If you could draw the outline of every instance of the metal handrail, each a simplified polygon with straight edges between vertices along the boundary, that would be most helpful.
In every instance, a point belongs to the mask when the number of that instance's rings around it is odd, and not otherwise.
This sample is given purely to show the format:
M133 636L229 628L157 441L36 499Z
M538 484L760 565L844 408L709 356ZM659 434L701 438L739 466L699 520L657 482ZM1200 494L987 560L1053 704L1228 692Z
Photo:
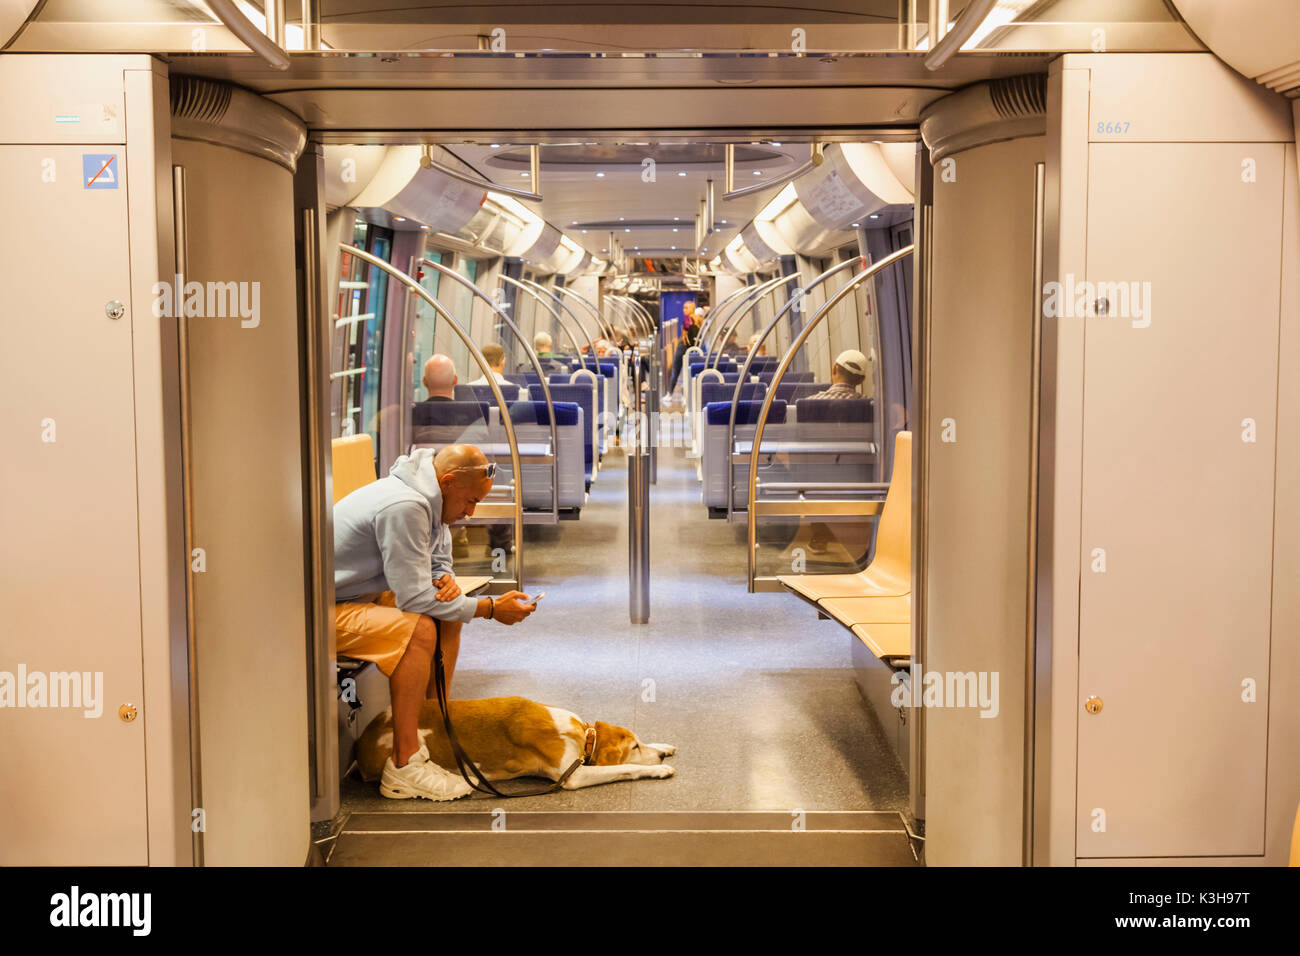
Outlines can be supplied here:
M597 322L598 332L603 336L608 334L609 324L604 318L599 309L589 299L566 286L560 286L556 289L561 293L566 294L576 299L588 308L595 317ZM591 335L588 331L588 339Z
M512 462L514 510L515 556L515 586L522 591L524 587L523 564L523 487L517 440L505 400L485 358L469 336L449 310L413 278L380 258L346 243L340 243L340 249L361 259L389 274L419 296L449 322L452 329L469 350L483 371L501 411ZM553 447L558 447L553 436Z
M428 265L468 288L472 294L482 299L508 327L522 346L538 374L548 412L551 446L557 458L552 464L552 515L555 521L559 520L558 509L558 451L559 447L555 413L546 376L534 351L512 319L486 293L470 280L448 267L423 257L419 262L420 266ZM485 361L480 363L488 383L493 389L494 395L499 395L499 388ZM522 515L522 472L516 471L519 505ZM509 409L504 403L501 407L503 420L509 419ZM517 450L512 450L512 463L517 468ZM471 345L472 354L481 355L476 347ZM508 432L513 435L513 422L508 427ZM417 288L424 288L414 283Z
M724 332L731 328L733 316L737 325L745 310L754 306L762 299L793 278L798 279L797 275L779 275L749 288L749 292L731 307L720 327ZM718 342L719 336L716 335L706 341L702 330L700 339L706 343L706 367L712 361L711 367L716 369L722 348L726 342L725 338Z
M761 448L762 437L778 385L798 352L811 333L839 302L863 282L914 251L914 245L908 245L879 260L855 276L832 296L818 311L804 328L783 358L769 385L755 428L755 434L751 444L754 449ZM756 520L755 503L758 478L757 472L760 455L751 452L747 504L748 590L753 594L756 575Z
M520 280L501 273L496 277L503 281L511 283L524 292L528 294L554 317L558 326L562 328L581 357L581 348L569 328L563 321L557 309L545 300L538 291L530 287Z
M725 448L730 452L734 446L735 424L737 405L744 384L757 351L785 314L791 310L796 301L801 301L808 291L839 272L855 265L867 266L865 257L858 256L846 260L825 271L800 289L773 318L764 329L748 351L744 364L741 369L732 397ZM732 519L734 510L734 477L728 474L727 517L729 523Z
M734 183L734 144L727 144L725 150L725 188L722 199L726 201L758 193L774 187L783 185L800 177L821 165L824 161L821 144L814 141L811 145L811 153L809 159L784 176L737 189L732 188Z
M645 332L649 335L654 337L657 327L657 323L655 318L643 304L631 296L625 297L635 310L639 312L643 318L646 324Z
M187 707L190 799L194 808L203 807L202 757L200 724L197 619L195 608L195 583L191 560L195 538L194 515L194 475L192 378L189 355L188 319L181 310L176 317L181 436L182 531L185 553L186 663L188 682ZM188 277L188 223L185 167L175 164L172 168L173 186L173 226L174 230L173 267L178 281L184 283ZM192 828L191 845L191 864L196 867L204 865L205 855L204 828Z
M720 301L710 310L710 314L701 324L697 343L706 344L710 339L709 332L716 327L717 317L725 315L729 319L733 307L740 297L750 294L763 283L756 283L752 286L743 285ZM726 318L720 320L725 323ZM704 352L706 357L710 353Z
M422 168L435 170L461 182L487 190L505 194L520 199L536 202L544 201L541 194L494 183L490 181L455 169L433 159L431 149L425 145L419 162ZM538 147L534 145L530 147L530 157L534 170L537 166L535 153ZM533 182L537 181L534 177Z
M569 308L555 291L535 281L521 278L519 281L541 293L548 296L573 319L573 323L587 340L589 345L592 349L592 363L597 362L594 352L594 340L575 312ZM581 351L579 348L579 359L584 369L587 365L586 359L581 355Z
M719 334L723 347L737 328L749 309L739 309L734 311ZM785 312L800 298L796 289L796 295L790 296L786 304L780 311ZM785 283L779 282L757 299L755 303L780 288ZM782 279L787 282L801 278L797 272L777 278ZM716 368L722 353L720 348L713 356L713 368ZM805 293L808 287L800 287ZM753 308L752 304L749 308Z
M971 0L951 29L944 34L926 55L923 62L926 68L933 71L941 68L977 30L996 6L997 0ZM935 25L931 23L932 34Z
M641 333L651 334L653 330L653 319L645 309L631 297L607 293L607 297L619 302L627 308L633 319L633 324Z
M260 57L273 69L280 71L289 70L290 59L286 51L255 26L238 8L233 0L208 0L208 6L212 13L241 41ZM283 17L280 21L282 30Z

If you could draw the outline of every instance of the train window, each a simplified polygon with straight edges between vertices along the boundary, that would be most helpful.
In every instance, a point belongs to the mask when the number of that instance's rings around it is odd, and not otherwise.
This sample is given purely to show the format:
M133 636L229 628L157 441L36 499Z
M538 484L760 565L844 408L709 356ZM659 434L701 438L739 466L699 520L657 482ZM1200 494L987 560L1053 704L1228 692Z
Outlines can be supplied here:
M347 253L341 253L335 327L334 368L332 372L333 433L337 436L368 432L378 450L378 419L383 330L388 283L386 273ZM352 243L385 260L391 256L392 231L358 219L354 225Z
M415 309L412 336L412 389L417 398L422 397L421 389L424 363L437 352L438 317L435 309L420 297L414 296ZM438 298L442 274L434 269L427 268L422 270L419 279L421 286L433 296ZM423 257L438 264L444 264L446 258L442 252L435 250L426 250Z

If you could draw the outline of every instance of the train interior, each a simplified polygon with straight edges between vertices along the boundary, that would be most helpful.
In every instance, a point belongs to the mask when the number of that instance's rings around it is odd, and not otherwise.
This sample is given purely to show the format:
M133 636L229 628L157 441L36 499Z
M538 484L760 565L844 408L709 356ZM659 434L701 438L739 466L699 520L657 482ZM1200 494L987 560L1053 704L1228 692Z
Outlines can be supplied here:
M0 783L0 862L216 865L1057 865L1286 863L1300 800L1300 597L1300 312L1300 212L1293 51L1240 55L1240 33L1187 2L961 2L927 15L915 3L792 5L744 20L733 4L684 4L675 23L627 4L568 14L391 4L139 2L111 14L76 0L49 0L0 25L0 157L12 200L12 216L41 226L5 237L0 257L30 275L49 274L70 229L83 238L84 265L17 375L17 416L42 424L32 450L16 440L4 496L15 543L4 570L42 600L25 602L7 654L33 671L102 673L101 721L75 710L12 710L0 755L18 771ZM410 456L473 444L494 467L492 489L451 535L457 582L468 595L545 594L525 622L466 626L449 695L459 701L522 696L675 748L658 777L511 798L484 793L445 802L386 799L358 762L364 733L391 705L384 671L336 649L333 508ZM52 786L19 786L51 746L67 747L111 795L89 807ZM70 579L103 633L91 648L57 596ZM4 329L50 310L41 290L23 282ZM97 502L84 503L85 461L96 461Z
M502 388L521 458L561 449L554 472L523 460L523 546L516 549L510 517L476 516L457 545L457 573L509 583L521 556L528 588L548 593L543 612L497 639L464 642L454 696L472 698L518 695L556 703L677 746L672 783L611 786L516 800L509 811L640 812L638 820L682 822L765 812L765 819L801 808L843 830L875 831L850 840L894 863L911 863L906 727L887 703L890 674L907 674L907 649L878 663L886 710L874 711L854 670L851 631L832 622L804 630L821 616L787 593L748 591L747 465L726 451L751 442L766 390L776 394L758 480L788 486L766 496L789 507L755 516L756 578L774 582L782 573L859 574L871 561L888 475L881 446L908 439L904 401L888 429L871 414L881 393L873 315L884 308L891 329L907 327L907 255L889 265L888 283L852 282L869 255L886 256L910 245L916 143L905 140L817 146L830 186L852 184L832 198L854 211L844 228L828 230L807 217L790 183L718 210L716 228L696 234L697 204L727 160L728 144L703 142L575 143L542 146L538 159L547 197L534 211L506 194L489 191L473 220L456 230L400 197L417 192L436 207L456 184L439 166L509 183L532 176L527 145L326 146L326 180L340 185L327 231L394 262L415 261L417 279L457 320L471 342L503 345L507 384ZM476 357L432 306L403 294L392 317L375 303L389 301L384 272L344 251L339 254L332 431L342 450L350 437L376 450L379 475L414 448L464 442L483 448L499 465L497 490L506 497L513 465L490 386ZM407 823L383 823L389 812L487 812L476 799L418 808L385 799L354 770L342 783L346 824L330 849L333 863L411 847ZM629 626L629 468L637 467L637 408L655 457L648 497L648 616ZM744 184L784 175L809 159L811 143L778 141L730 146L733 178ZM398 163L410 179L386 208L366 205L367 183L330 175L350 162L380 178ZM848 349L870 364L853 397L822 405L808 397L830 388L833 360ZM452 401L430 403L421 375L434 354L451 358L457 375ZM529 244L539 219L560 234L549 257L505 256L514 226ZM602 345L622 341L657 366L639 407L632 398L637 369ZM672 370L686 302L700 310L703 340ZM575 432L570 459L563 433L556 445L530 409L550 399L558 432ZM388 703L382 691L343 715L357 731ZM741 242L743 229L759 229L781 253L760 261ZM905 577L911 516L905 495L893 502ZM541 371L527 349L541 332L556 344ZM626 262L623 276L601 278L608 261ZM338 756L341 770L351 763L346 728ZM760 837L751 859L773 859ZM901 626L907 626L906 597L895 601ZM383 335L400 335L405 346L384 348Z

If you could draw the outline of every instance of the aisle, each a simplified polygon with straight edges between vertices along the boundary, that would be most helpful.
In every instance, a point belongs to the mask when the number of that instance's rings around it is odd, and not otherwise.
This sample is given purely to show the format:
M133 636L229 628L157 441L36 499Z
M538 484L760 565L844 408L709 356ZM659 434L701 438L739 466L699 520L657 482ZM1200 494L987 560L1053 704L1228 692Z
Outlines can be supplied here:
M853 681L848 635L788 595L746 593L744 549L735 527L705 517L693 468L680 449L662 449L651 499L651 620L646 626L629 624L626 473L622 453L612 448L580 521L527 529L526 578L528 592L548 591L536 615L513 629L477 621L465 630L452 696L461 698L520 695L633 729L643 740L677 744L674 778L623 783L508 802L510 811L901 810L907 805L906 782ZM342 789L345 811L412 812L482 812L502 801L479 794L446 804L384 800L374 787L349 778Z

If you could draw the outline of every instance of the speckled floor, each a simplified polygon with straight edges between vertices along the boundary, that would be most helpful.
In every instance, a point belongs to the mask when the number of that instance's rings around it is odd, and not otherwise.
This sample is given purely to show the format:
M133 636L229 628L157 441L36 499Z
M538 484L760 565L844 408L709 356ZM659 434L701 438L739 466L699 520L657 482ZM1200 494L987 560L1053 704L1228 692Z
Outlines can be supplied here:
M629 624L626 472L623 454L612 448L579 521L526 529L526 590L548 592L537 614L511 629L478 622L465 631L452 695L461 698L521 695L633 729L643 740L677 745L674 778L620 783L509 801L510 811L900 811L907 805L907 782L856 687L850 662L850 635L788 594L747 594L742 530L706 516L692 463L679 448L660 450L658 480L651 492L651 611L648 625ZM343 814L484 812L501 801L479 794L449 803L387 800L353 776L343 783Z

